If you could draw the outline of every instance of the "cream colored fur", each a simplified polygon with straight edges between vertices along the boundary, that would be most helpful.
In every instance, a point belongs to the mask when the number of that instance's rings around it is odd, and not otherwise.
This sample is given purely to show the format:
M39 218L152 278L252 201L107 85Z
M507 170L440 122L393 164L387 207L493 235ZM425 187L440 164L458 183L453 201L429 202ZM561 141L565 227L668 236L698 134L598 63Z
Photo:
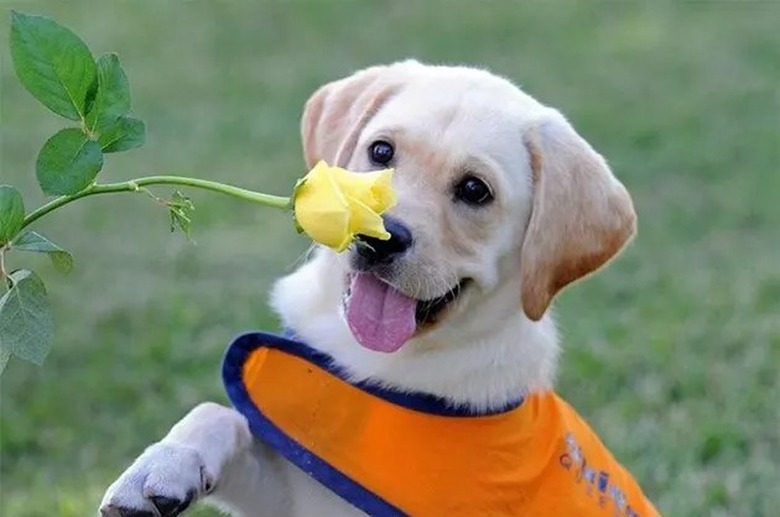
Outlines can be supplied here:
M635 230L635 216L630 198L599 155L572 128L560 113L537 102L510 82L482 70L462 67L434 67L410 61L369 69L323 87L308 101L303 121L304 148L308 166L321 158L355 170L371 169L366 148L376 139L392 140L396 146L395 182L400 202L390 213L411 229L416 245L402 260L392 285L410 296L426 300L444 294L458 279L474 279L440 324L419 334L393 355L373 352L361 347L351 335L342 313L342 299L350 266L350 252L341 255L319 248L308 263L275 284L271 302L286 327L312 346L333 356L356 380L370 379L398 389L427 392L475 409L497 408L521 394L553 387L559 342L548 306L559 289L605 265L630 240ZM205 402L183 418L164 439L150 446L107 491L101 509L105 516L129 515L127 509L155 512L154 506L186 499L187 493L242 516L346 516L360 513L251 437L245 419L232 409ZM468 170L491 184L496 200L481 212L452 203L451 187Z

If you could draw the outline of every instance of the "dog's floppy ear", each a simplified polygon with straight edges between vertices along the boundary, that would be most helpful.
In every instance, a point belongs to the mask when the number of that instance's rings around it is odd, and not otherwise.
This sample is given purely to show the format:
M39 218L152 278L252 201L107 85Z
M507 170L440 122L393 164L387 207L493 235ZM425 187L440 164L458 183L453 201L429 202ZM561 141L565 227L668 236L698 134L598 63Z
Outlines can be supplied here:
M568 284L579 279L603 266L625 246L636 232L636 216L631 198L622 184L615 178L604 160L571 126L559 113L553 111L531 125L523 138L529 152L533 177L533 205L521 252L522 307L531 320L538 320L543 316L556 294Z
M307 101L302 119L301 127L304 152L307 167L311 168L321 159L332 165L346 166L355 150L361 131L387 100L396 92L400 85L398 74L394 73L399 65L373 67L360 71L349 77L329 83L317 90Z

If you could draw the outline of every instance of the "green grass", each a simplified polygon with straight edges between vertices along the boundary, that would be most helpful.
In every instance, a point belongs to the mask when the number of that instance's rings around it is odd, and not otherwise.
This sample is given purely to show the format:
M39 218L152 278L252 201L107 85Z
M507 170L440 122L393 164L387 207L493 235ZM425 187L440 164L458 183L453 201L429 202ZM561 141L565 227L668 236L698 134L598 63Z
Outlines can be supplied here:
M315 87L365 65L411 56L434 62L464 62L487 66L520 82L530 93L563 110L596 148L603 152L634 195L640 218L639 239L609 270L564 294L558 308L565 341L559 390L583 413L667 515L775 516L780 505L780 239L780 4L773 2L650 3L601 2L569 4L440 0L428 2L145 2L17 2L17 10L51 15L83 36L96 52L118 50L130 76L136 112L148 122L148 145L141 150L108 157L105 180L177 171L284 194L303 169L297 127L302 104ZM195 246L167 233L165 214L144 198L125 195L80 201L38 228L74 252L78 268L67 278L58 276L44 260L29 261L48 282L57 324L56 345L42 369L12 359L2 379L0 515L11 517L92 515L105 488L133 457L201 399L224 401L217 370L229 338L243 329L276 327L265 303L270 281L290 269L308 243L293 234L286 215L215 195L196 193ZM28 208L44 202L31 172L39 145L61 124L30 97L14 78L7 51L8 11L2 10L2 180L23 188Z

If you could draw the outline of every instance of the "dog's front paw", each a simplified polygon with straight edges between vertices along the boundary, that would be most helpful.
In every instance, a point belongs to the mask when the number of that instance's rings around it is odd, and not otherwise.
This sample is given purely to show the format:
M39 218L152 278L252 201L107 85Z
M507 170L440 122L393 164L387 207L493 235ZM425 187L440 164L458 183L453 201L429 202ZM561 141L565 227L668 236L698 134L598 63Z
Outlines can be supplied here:
M214 480L207 472L201 455L194 449L179 445L159 442L149 447L108 489L101 504L100 510L102 517L173 517L181 514L199 497L207 493L212 489Z

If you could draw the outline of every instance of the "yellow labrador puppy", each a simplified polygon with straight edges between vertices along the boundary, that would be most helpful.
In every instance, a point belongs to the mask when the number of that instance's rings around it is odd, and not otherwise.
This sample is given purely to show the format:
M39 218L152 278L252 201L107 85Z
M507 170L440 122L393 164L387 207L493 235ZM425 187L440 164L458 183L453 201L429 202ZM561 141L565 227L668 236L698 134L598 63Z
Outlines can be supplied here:
M552 391L560 346L549 306L559 290L608 263L635 234L636 218L631 199L602 158L557 111L538 102L508 81L483 70L464 67L428 66L412 60L366 69L320 88L307 102L301 128L307 165L323 160L359 171L393 167L399 202L385 217L390 241L368 240L340 255L319 248L308 263L275 284L271 302L297 343L305 343L307 357L328 358L307 367L340 378L332 393L357 396L373 409L339 416L361 424L338 430L343 442L376 414L398 416L399 437L393 438L399 446L439 433L440 439L421 444L410 463L431 476L417 486L404 486L403 473L383 487L364 480L312 449L304 460L284 448L301 446L309 438L286 436L284 447L261 438L252 408L240 411L212 403L200 404L174 426L166 437L149 447L108 489L100 509L104 517L176 516L198 499L240 516L456 515L655 515L627 472L614 465L600 470L587 451L601 446L594 434L583 439L565 426L587 427ZM434 472L438 465L458 460L460 451L497 439L492 435L459 436L439 459L426 455L449 443L451 430L470 417L486 430L506 414L515 418L527 444L561 433L555 444L502 452L521 461L492 461L476 469L464 464L459 472ZM517 504L487 500L502 492L493 486L476 494L488 480L511 478L518 470L540 461L539 478ZM410 409L387 393L435 402L436 411ZM368 478L398 469L392 462L361 467ZM353 446L354 456L374 456L372 447ZM295 378L276 390L296 394ZM422 438L408 428L407 418L414 420ZM596 450L595 455L614 462L607 452ZM416 467L407 472L409 479L419 479ZM389 419L388 437L395 432L394 420ZM545 495L547 477L555 494ZM542 418L550 420L534 428L531 423Z

